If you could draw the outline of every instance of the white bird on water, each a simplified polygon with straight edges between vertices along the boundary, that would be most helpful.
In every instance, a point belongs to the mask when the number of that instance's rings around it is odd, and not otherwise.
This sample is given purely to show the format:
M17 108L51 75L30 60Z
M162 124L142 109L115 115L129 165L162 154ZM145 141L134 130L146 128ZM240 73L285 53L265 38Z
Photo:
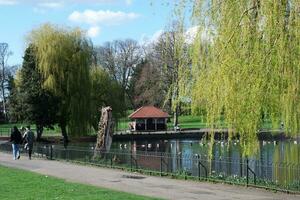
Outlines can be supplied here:
M297 140L296 141L295 139L294 144L297 144Z

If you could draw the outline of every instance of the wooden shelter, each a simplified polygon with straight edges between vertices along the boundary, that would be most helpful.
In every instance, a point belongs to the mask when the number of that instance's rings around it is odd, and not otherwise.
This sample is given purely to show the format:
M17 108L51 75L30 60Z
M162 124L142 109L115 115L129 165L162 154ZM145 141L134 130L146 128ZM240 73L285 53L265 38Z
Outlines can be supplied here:
M132 113L129 117L133 122L130 123L130 129L134 131L155 131L166 130L167 128L167 121L169 117L168 113L167 113L156 107L152 106L143 106Z

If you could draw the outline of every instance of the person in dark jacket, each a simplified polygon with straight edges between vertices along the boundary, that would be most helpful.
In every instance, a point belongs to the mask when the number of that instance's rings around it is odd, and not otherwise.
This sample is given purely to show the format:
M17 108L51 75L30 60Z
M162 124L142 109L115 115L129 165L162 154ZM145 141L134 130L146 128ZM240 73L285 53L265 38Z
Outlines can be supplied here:
M13 158L15 160L20 158L20 154L19 147L22 141L22 136L20 132L16 126L14 126L11 132L10 141L11 142L12 142Z
M26 143L25 145L27 150L28 150L29 159L31 160L31 157L33 148L33 144L35 140L35 138L34 134L30 128L30 126L27 126L26 129L25 133L23 137L23 139Z

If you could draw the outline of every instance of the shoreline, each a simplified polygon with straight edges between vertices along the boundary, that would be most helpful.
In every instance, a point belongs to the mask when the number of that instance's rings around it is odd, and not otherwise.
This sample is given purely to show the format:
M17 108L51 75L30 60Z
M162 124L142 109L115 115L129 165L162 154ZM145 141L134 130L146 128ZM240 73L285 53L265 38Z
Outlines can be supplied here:
M199 129L195 130L188 129L190 130L172 131L150 132L118 132L114 134L113 139L115 141L141 140L156 140L177 139L198 139L200 140L204 138L209 138L211 130L209 129ZM277 141L292 140L296 140L300 142L300 137L294 137L286 136L283 131L279 130L261 130L257 135L257 139L260 141ZM228 129L214 129L214 136L215 140L228 140ZM70 137L70 142L96 142L97 135L91 135L93 136ZM60 143L62 140L62 136L55 135L57 136L43 136L41 142L48 143ZM0 136L0 141L9 140L9 136ZM239 139L238 135L231 139Z

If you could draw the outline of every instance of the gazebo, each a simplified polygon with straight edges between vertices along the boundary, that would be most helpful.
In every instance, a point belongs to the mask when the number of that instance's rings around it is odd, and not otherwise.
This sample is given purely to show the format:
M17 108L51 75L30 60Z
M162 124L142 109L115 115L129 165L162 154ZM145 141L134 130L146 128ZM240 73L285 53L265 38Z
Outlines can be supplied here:
M130 126L131 130L136 131L153 131L166 130L167 128L167 121L169 117L168 113L167 113L156 107L152 106L143 106L138 109L130 115L129 116L129 117L133 122L130 123Z

